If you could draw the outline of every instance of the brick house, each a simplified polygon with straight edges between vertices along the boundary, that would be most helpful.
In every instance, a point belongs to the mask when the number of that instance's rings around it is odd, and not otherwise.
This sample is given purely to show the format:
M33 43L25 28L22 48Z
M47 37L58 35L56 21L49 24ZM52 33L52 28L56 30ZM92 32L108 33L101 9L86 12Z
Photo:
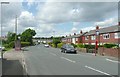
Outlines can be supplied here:
M120 22L119 25L109 26L111 27L100 28L100 30L98 26L97 25L96 30L92 30L85 34L83 38L83 44L90 44L94 45L95 44L95 40L98 40L98 43L101 45L107 43L120 44ZM99 31L99 35L97 37L96 35L96 31Z
M62 42L68 43L72 43L76 44L83 43L82 39L83 41L83 37L86 32L84 33L83 34L81 30L80 34L78 34L74 33L74 35L70 35L62 39Z

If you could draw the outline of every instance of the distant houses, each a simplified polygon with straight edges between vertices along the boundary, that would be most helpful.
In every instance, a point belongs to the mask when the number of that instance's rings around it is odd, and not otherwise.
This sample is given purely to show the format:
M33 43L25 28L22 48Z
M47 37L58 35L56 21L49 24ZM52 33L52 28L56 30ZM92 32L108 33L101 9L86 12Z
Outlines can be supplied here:
M99 25L98 27L97 25L95 30L91 30L88 32L83 33L81 30L79 34L74 33L74 35L70 35L65 37L65 38L62 39L62 42L69 43L80 44L78 43L85 44L95 45L95 41L97 40L99 45L102 45L106 43L119 44L120 46L120 21L118 25L116 25L112 26L103 28L99 28ZM96 31L100 32L99 33L99 35L96 35Z

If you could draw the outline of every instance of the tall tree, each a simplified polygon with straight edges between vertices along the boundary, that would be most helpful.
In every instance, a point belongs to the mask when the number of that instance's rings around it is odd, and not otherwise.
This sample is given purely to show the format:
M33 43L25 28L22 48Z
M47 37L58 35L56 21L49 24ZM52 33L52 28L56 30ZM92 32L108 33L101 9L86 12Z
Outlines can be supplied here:
M21 41L26 42L30 42L31 46L33 43L32 38L34 38L32 37L36 35L36 34L35 30L33 30L29 28L30 29L25 30L21 35Z

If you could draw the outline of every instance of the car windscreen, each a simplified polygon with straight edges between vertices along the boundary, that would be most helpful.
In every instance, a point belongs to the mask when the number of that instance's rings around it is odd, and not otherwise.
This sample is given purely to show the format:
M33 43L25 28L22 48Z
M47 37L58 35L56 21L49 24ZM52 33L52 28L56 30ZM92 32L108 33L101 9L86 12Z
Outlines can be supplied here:
M75 48L71 45L66 45L66 48L73 48L71 49Z

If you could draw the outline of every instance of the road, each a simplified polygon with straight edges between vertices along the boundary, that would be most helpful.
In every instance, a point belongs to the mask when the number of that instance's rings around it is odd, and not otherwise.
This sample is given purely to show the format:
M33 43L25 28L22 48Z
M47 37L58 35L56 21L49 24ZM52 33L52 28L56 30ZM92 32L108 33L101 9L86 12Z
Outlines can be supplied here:
M39 45L35 46L26 48L28 50L24 51L26 67L26 70L29 75L105 75L109 77L112 77L114 75L118 75L118 62L113 60L111 60L106 57L99 56L95 56L91 54L82 53L80 54L68 54L62 53L61 54L60 49L56 48L51 48L53 47L47 48L45 48L44 45Z

